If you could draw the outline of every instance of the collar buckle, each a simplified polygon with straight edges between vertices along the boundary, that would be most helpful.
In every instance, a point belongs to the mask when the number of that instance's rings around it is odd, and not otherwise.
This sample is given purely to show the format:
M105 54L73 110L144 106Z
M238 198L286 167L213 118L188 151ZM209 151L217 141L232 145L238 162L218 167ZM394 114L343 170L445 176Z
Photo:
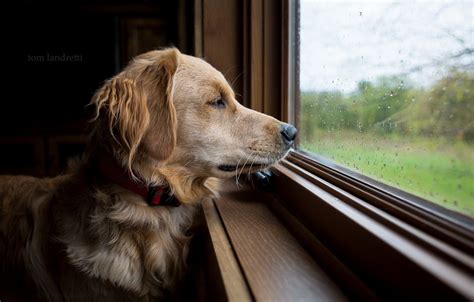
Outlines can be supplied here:
M180 206L180 204L179 200L174 197L171 193L169 187L153 186L149 186L146 200L149 205L152 206L159 206L157 205L166 206L171 206L176 207Z

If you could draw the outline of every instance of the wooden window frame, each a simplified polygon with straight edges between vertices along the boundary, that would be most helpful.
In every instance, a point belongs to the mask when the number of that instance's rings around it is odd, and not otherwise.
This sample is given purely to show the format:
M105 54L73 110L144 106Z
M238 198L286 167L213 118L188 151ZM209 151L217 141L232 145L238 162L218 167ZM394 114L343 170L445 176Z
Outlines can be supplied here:
M296 150L274 167L273 192L249 197L250 188L243 189L248 194L224 193L221 199L205 205L204 211L212 244L223 282L223 287L228 299L239 297L243 300L264 299L271 293L269 284L278 284L282 299L297 298L310 299L315 292L307 291L303 296L283 294L292 290L269 273L267 282L251 278L263 268L255 269L248 265L250 259L258 258L273 247L267 244L252 250L253 255L245 254L243 246L254 246L255 240L252 236L240 236L235 230L235 221L240 221L246 227L246 218L254 212L262 213L260 220L278 218L275 229L286 229L296 240L296 244L280 231L264 233L270 236L282 236L276 242L302 247L315 262L309 274L323 279L329 276L348 298L359 300L427 299L468 300L474 298L474 292L471 285L473 276L472 257L474 251L473 220L402 191L376 181L317 156ZM221 70L234 67L233 75L244 74L235 88L240 100L248 107L294 124L298 121L299 104L298 79L298 37L293 30L299 13L297 0L230 0L226 2L226 12L219 0L196 0L195 13L197 24L195 32L195 51ZM221 28L220 35L208 35L208 29L213 33L212 20L215 14L224 15L234 14L233 21ZM232 49L231 53L206 51L206 43L225 45L225 49ZM240 212L227 210L231 202L246 202L251 205ZM339 294L330 290L324 293L335 298ZM290 254L284 252L277 255L294 260ZM317 291L325 287L326 282L316 284ZM294 273L288 272L289 278L298 278ZM261 231L259 224L254 224L255 231ZM303 283L313 279L303 278L299 281ZM235 281L241 290L235 291ZM234 50L240 46L242 51Z
M407 240L414 245L412 250L400 251L401 255L394 258L391 266L396 266L409 259L415 265L409 269L414 277L416 270L423 266L424 274L418 275L419 280L426 286L426 291L438 298L451 294L471 299L474 293L470 285L473 272L471 256L474 252L473 219L449 210L396 188L389 186L315 155L298 150L292 152L276 169L279 176L276 181L283 183L275 188L282 188L284 183L292 182L298 185L292 190L278 190L277 194L284 200L304 199L302 207L317 207L317 203L325 202L331 204L331 198L335 198L350 207L341 210L331 223L335 224L351 216L351 210L368 215L369 220L359 221L358 225L365 228L365 235L375 235L381 242L390 236L380 236L374 228L375 224L380 223L389 231L393 231L396 236L392 238L396 242ZM299 30L298 20L294 20L299 15L297 1L285 0L284 4L286 8L283 43L288 50L284 52L283 64L287 66L282 78L282 87L290 87L282 100L282 108L294 108L295 112L288 109L280 119L296 122L299 109L298 74L297 76L298 56L291 53L291 49L298 51L299 43L295 32ZM356 268L357 264L352 264L347 260L348 265L360 275L366 275L364 282L383 296L385 286L390 285L394 288L404 289L413 296L416 292L405 287L409 281L391 280L380 275L375 267L371 272L368 268ZM318 189L330 194L326 200L316 193L308 198L299 197L298 191ZM434 253L432 267L427 267L425 262L428 256L423 253ZM378 251L368 253L367 261L377 258ZM297 213L292 203L286 203L286 207L290 212ZM344 249L358 252L345 243ZM321 225L313 227L313 234L317 233L316 228ZM417 291L423 292L421 283ZM337 230L326 235L329 237L339 230ZM392 244L391 249L397 249L396 244ZM440 284L436 284L437 279L443 279ZM441 288L448 291L443 294ZM439 288L439 294L434 294ZM345 259L342 255L338 259ZM328 241L335 238L327 238Z

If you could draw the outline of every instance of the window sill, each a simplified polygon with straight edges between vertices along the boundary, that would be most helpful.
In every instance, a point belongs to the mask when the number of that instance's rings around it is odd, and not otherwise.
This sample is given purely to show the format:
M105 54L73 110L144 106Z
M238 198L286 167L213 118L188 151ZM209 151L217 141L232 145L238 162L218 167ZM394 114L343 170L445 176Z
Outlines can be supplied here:
M203 206L209 240L206 252L211 254L224 299L235 301L266 300L277 301L312 300L362 300L366 301L420 299L459 301L471 300L474 295L471 279L473 273L468 239L464 243L453 237L451 241L443 239L457 233L450 231L436 237L437 232L428 232L380 207L365 198L356 196L342 185L338 186L297 165L295 157L291 156L274 167L274 192L257 191L246 186L238 188L232 180L226 182L222 196L214 201L206 201ZM431 222L422 225L429 226Z
M275 171L278 176L275 185L280 206L287 211L312 234L317 237L323 247L329 251L345 268L356 276L378 297L384 299L444 298L452 300L461 300L470 299L474 296L471 279L472 273L472 262L469 251L472 247L468 232L455 226L442 233L438 225L414 211L410 211L406 208L397 208L397 204L391 204L392 200L382 195L374 196L370 190L364 190L348 182L340 175L331 177L315 163L305 161L293 154L276 166ZM353 287L353 283L337 272L334 277L340 286L353 297L360 297ZM318 255L317 249L313 249L312 255ZM333 267L326 267L327 272L333 271ZM394 215L401 210L404 215ZM416 224L409 223L416 220ZM353 193L362 193L357 196Z
M231 181L226 183L221 197L215 201L208 200L204 202L203 209L212 250L227 300L236 301L249 301L253 299L261 301L343 301L348 300L341 290L320 267L311 256L298 242L283 223L275 216L268 205L273 197L269 194L255 191L247 187L239 188Z

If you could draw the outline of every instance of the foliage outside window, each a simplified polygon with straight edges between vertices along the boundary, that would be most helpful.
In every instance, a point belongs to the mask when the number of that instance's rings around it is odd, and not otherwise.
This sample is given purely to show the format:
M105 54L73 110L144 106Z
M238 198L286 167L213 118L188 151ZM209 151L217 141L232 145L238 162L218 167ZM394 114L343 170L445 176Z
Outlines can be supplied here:
M299 124L301 136L299 148L325 157L337 163L456 211L474 216L474 78L473 5L471 1L444 1L422 2L414 1L328 2L300 0L300 101Z

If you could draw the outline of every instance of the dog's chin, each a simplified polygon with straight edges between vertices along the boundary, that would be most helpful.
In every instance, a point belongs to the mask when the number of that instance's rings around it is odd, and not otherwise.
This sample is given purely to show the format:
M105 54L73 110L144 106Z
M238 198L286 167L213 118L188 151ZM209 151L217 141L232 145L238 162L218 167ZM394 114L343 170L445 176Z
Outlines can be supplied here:
M226 163L214 164L212 170L216 177L223 178L227 178L232 177L236 175L243 175L253 173L264 170L270 167L285 157L289 153L289 148L280 153L274 154L268 157L262 157L261 160L257 160L252 162L246 162L245 164L232 162Z
M248 163L244 165L228 164L217 165L213 169L216 177L223 178L227 178L232 177L236 175L245 175L250 173L254 173L268 168L272 166L275 162L267 162L265 163Z
M238 165L232 165L226 164L217 166L217 169L221 171L222 172L234 172L239 171L243 169L247 171L257 171L263 169L267 167L272 164L250 163L252 164Z

